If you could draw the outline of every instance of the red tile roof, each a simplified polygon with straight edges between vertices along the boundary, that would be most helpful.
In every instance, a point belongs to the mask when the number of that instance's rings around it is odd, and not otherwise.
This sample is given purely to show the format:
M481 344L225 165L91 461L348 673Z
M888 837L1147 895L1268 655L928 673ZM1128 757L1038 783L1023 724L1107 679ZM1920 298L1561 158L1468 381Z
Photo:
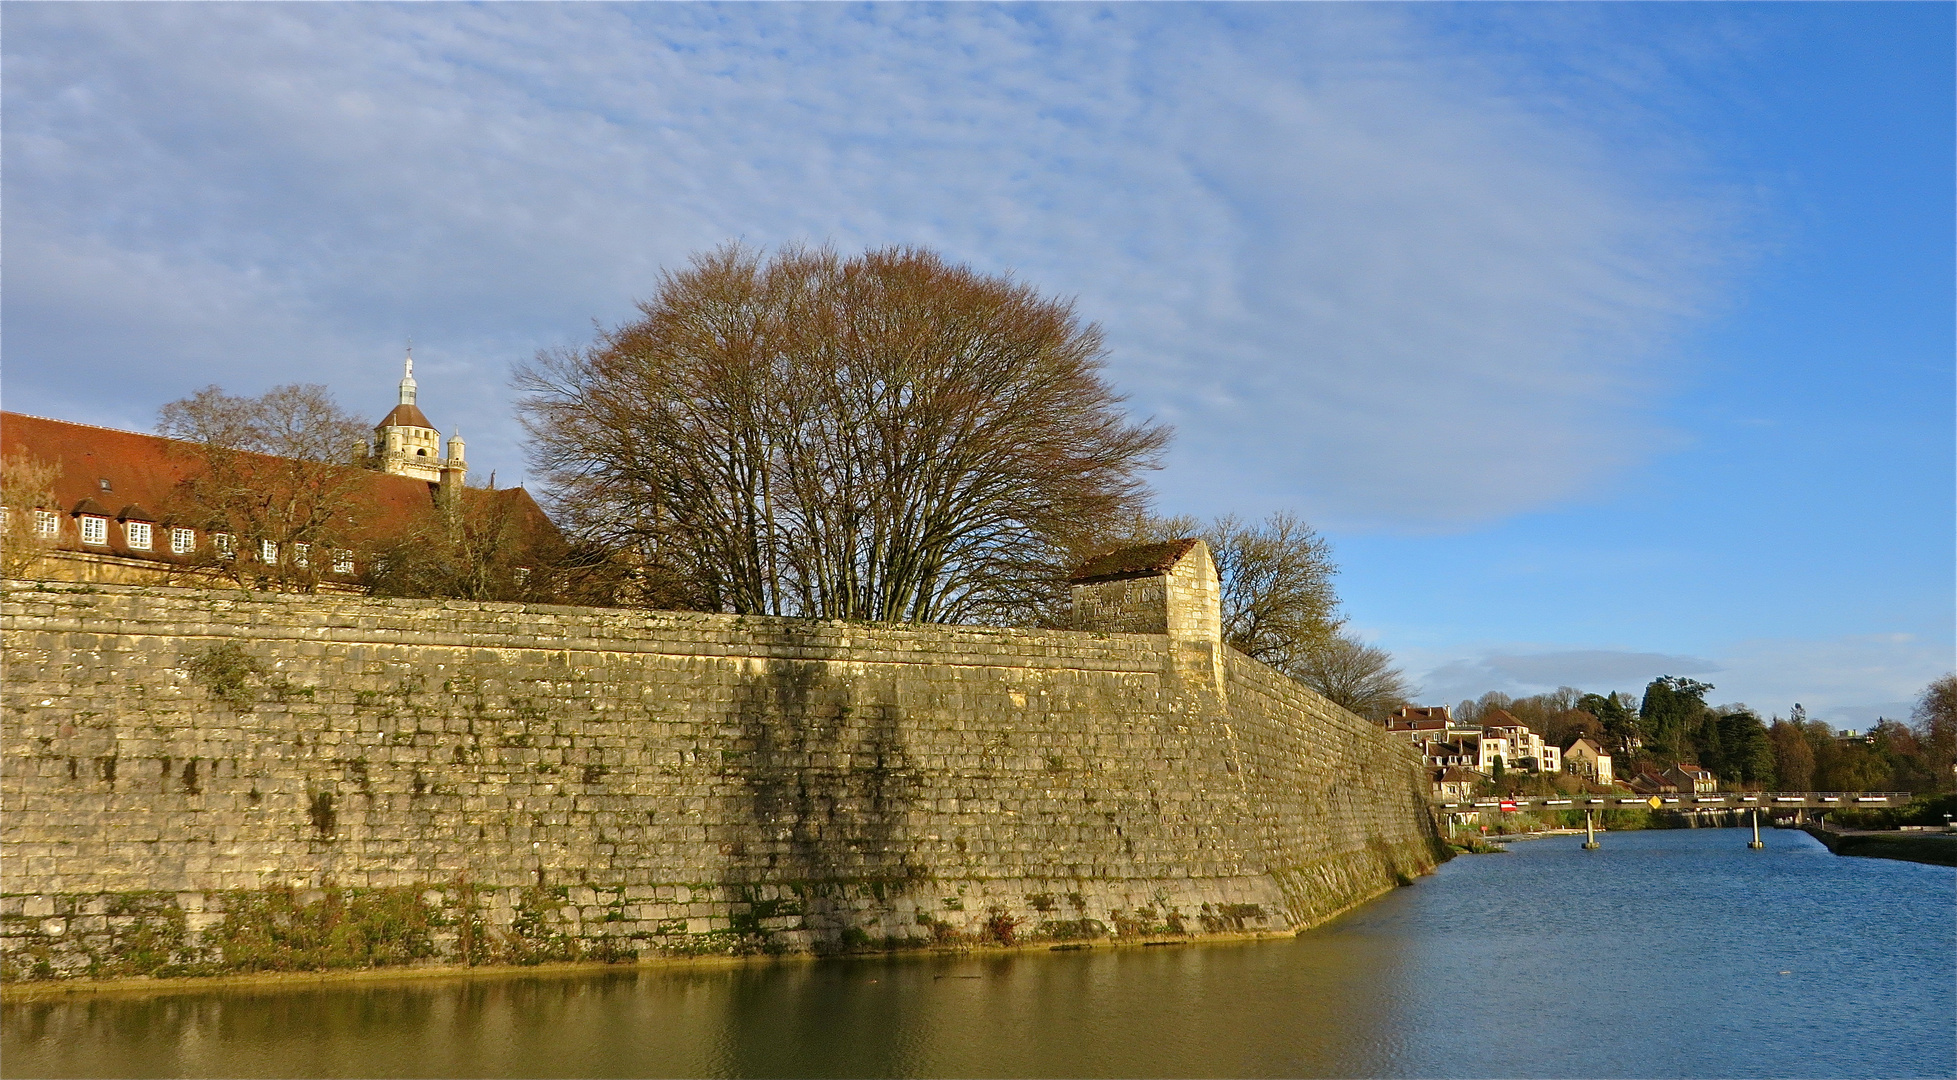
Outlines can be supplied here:
M1136 578L1166 573L1199 542L1195 537L1120 549L1087 561L1073 573L1070 580L1074 585Z
M396 404L396 406L380 422L378 426L414 426L431 429L435 427L419 409L415 404Z
M180 504L178 486L204 470L194 445L165 437L0 411L0 452L9 457L22 453L57 466L52 488L56 506L48 507L69 516L81 513L204 529L205 521L167 521L168 508ZM430 505L435 486L427 481L349 466L357 482L353 502L362 509L355 526L362 537L378 544ZM506 501L535 529L555 530L522 487L470 493ZM87 545L86 549L141 558L171 560L166 542L157 539L149 551L128 549L123 529L109 529L109 545ZM82 549L72 529L64 529L59 548Z

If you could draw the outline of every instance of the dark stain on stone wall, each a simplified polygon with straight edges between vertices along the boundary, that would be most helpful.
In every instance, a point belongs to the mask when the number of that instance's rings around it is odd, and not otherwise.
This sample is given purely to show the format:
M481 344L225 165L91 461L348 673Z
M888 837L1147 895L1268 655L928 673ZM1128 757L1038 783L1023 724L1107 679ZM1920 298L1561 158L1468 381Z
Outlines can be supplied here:
M724 883L763 917L737 920L736 929L760 930L762 918L786 918L791 906L822 948L842 946L853 924L852 885L866 881L902 881L916 876L902 832L919 785L901 738L901 706L878 698L876 685L858 686L834 676L827 664L815 659L769 660L765 671L741 674L734 689L737 735L726 766L739 780L748 839L731 840ZM804 657L825 651L809 634L782 634L792 652ZM756 897L754 885L774 885L773 896Z

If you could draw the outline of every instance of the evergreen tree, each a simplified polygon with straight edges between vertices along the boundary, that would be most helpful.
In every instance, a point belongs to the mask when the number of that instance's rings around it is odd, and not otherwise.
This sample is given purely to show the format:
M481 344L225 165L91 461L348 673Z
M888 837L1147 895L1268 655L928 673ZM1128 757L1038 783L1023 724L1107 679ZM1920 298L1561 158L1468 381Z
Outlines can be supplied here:
M1720 768L1715 770L1722 779L1770 789L1777 779L1775 750L1765 726L1757 715L1750 710L1742 709L1723 714L1718 721L1721 749Z
M1648 684L1640 709L1640 725L1649 744L1648 748L1655 756L1676 758L1696 753L1693 739L1709 711L1703 697L1714 686L1688 678L1661 676Z

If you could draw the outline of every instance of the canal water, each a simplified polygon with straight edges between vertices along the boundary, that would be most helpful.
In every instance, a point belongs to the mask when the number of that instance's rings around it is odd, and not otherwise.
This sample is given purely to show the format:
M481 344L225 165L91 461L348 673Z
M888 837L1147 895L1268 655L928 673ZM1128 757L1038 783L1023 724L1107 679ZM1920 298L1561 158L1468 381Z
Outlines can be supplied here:
M1769 831L1765 852L1748 852L1742 830L1609 833L1596 853L1571 836L1514 843L1510 854L1456 858L1437 873L1298 938L1258 943L992 955L867 958L718 968L622 970L558 977L484 978L24 1002L0 1009L0 1072L7 1076L591 1076L1951 1077L1957 1070L1957 869L1832 855L1801 832Z

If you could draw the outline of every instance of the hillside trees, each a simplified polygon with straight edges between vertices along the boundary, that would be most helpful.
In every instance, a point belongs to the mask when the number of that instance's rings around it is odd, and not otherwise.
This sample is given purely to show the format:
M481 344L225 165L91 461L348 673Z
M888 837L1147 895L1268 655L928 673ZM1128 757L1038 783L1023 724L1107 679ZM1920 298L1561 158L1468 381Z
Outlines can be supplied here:
M1932 682L1918 697L1909 723L1882 718L1861 734L1843 734L1824 722L1809 719L1798 703L1787 720L1776 719L1767 732L1780 789L1786 790L1862 791L1867 790L1908 791L1922 795L1953 791L1952 765L1957 762L1957 678L1948 675Z
M1582 694L1577 703L1577 708L1594 717L1603 732L1602 744L1627 766L1642 743L1642 733L1633 701L1626 694L1614 692L1609 694Z
M1723 713L1713 722L1718 738L1715 750L1701 750L1702 763L1722 780L1757 788L1773 788L1777 780L1776 758L1767 727L1753 710L1741 707Z
M1661 758L1676 757L1693 754L1696 750L1693 737L1703 733L1712 713L1705 701L1705 694L1715 688L1711 685L1688 678L1661 675L1647 685L1640 707L1639 723L1649 754Z
M1146 495L1138 474L1156 463L1169 430L1129 418L1101 374L1104 355L1099 329L1079 321L1070 305L1006 278L987 276L914 248L885 248L845 259L831 250L784 249L770 258L731 244L695 258L686 270L667 274L637 320L605 332L588 348L543 354L516 376L533 457L565 522L585 538L627 548L644 572L671 583L667 601L708 610L915 622L1014 622L1054 608L1064 596L1066 570L1110 525L1139 513Z
M1937 778L1936 790L1957 790L1957 776L1953 776L1952 767L1957 764L1957 674L1948 674L1931 682L1920 695L1912 710L1912 718L1921 752L1927 767Z
M1799 720L1787 721L1775 719L1769 731L1779 789L1797 791L1816 790L1814 781L1816 757L1807 733Z

